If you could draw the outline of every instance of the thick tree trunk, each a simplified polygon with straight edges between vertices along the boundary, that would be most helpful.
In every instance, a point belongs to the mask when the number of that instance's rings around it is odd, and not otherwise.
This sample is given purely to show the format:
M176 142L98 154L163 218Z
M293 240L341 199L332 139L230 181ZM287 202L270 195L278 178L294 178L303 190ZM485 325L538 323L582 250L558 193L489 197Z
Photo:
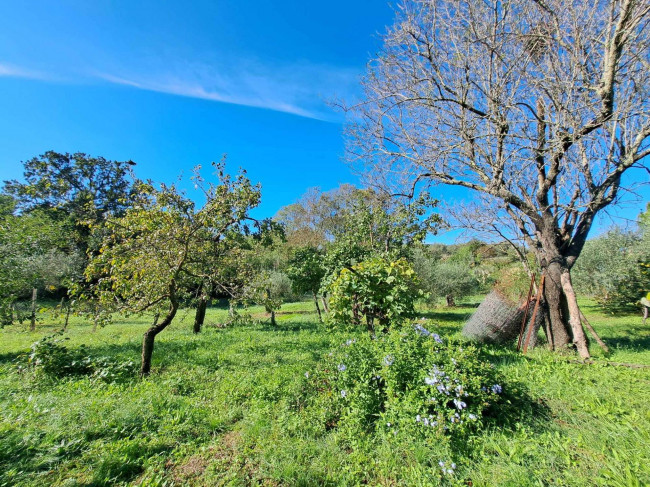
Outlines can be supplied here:
M155 340L155 337L171 323L178 309L178 303L172 302L170 311L160 323L154 322L150 328L144 333L143 338L141 365L140 375L145 376L149 374L151 369L151 363Z
M318 301L318 298L315 292L313 292L313 297L316 309L318 314L319 320L319 322L323 322L322 316Z
M545 329L550 346L554 350L561 350L571 344L575 346L581 358L589 358L588 344L587 339L581 324L580 313L575 292L572 285L569 267L562 256L556 255L549 261L541 260L548 265L542 267L546 276L544 295L546 300L549 324Z
M277 326L275 310L270 310L271 316L271 325L273 326Z
M35 331L36 327L36 311L37 293L37 289L33 287L32 294L31 306L30 325L30 331Z
M547 305L546 309L550 326L547 327L546 332L551 334L547 339L553 350L558 350L566 347L571 341L571 337L567 328L563 311L566 307L563 303L563 293L561 281L561 271L558 264L552 264L545 269L546 278L544 292L544 296Z
M206 313L208 302L208 296L202 295L199 300L197 306L193 328L193 333L200 333L205 320Z
M447 296L446 294L446 301L447 307L455 307L455 301L453 295L448 294Z

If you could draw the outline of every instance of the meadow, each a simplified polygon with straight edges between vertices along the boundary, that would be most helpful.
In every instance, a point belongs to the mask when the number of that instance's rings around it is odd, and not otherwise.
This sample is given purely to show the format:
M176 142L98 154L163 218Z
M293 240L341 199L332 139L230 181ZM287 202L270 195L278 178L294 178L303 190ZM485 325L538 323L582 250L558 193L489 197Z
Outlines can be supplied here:
M557 355L539 347L525 356L510 347L481 347L481 353L505 378L504 386L521 391L520 400L507 406L490 427L453 446L425 442L402 434L361 436L353 440L342 437L338 430L317 422L304 406L305 383L331 349L365 331L336 330L319 323L311 302L285 303L273 328L259 307L250 310L260 322L220 328L227 316L226 307L210 307L203 332L192 334L193 312L181 310L175 322L156 339L152 374L143 380L136 377L142 335L151 318L127 318L98 329L75 317L65 335L65 345L73 350L83 345L90 355L133 365L133 377L111 382L94 377L47 378L25 367L32 343L62 328L59 322L44 313L35 333L15 324L0 330L0 486L98 486L121 485L160 486L266 485L270 486L437 485L506 486L650 486L650 369L607 365L607 361L650 366L650 324L644 327L638 315L610 316L601 314L591 302L582 303L584 312L612 350L608 357L592 342L593 365L574 364L575 355ZM429 329L444 337L459 338L462 325L480 300L478 296L454 308L420 309ZM440 460L457 464L453 475L440 476Z

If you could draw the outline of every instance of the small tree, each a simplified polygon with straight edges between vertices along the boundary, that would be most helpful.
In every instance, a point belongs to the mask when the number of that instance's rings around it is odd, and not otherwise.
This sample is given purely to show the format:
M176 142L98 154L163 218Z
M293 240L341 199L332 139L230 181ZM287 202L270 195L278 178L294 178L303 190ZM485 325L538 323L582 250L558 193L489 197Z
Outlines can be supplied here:
M430 299L434 300L441 297L445 298L447 307L452 307L456 305L456 300L469 295L478 290L478 282L472 271L472 269L465 264L452 261L448 261L432 262L425 263L426 268L419 271L424 273L424 275L420 274L420 278L423 288L429 293Z
M415 316L415 299L423 294L418 289L418 283L415 272L405 259L390 262L380 257L375 257L352 266L341 270L336 278L329 287L331 293L330 304L332 312L332 320L347 324L359 324L361 317L365 317L368 331L373 333L375 321L385 330L392 324L399 323L406 319Z
M189 297L188 289L201 283L208 274L205 263L215 264L218 260L220 245L229 235L243 231L250 210L260 203L260 186L252 186L243 171L234 179L226 174L224 163L215 164L219 181L218 185L207 185L205 193L206 200L202 209L196 209L194 202L183 195L173 186L162 185L158 190L150 183L138 185L139 199L122 217L108 220L107 225L110 232L105 236L99 253L92 258L86 272L91 294L97 297L101 305L110 312L140 313L163 308L163 318L152 325L143 335L141 375L149 375L155 339L173 320L183 299Z
M321 284L326 272L323 262L324 254L320 249L313 247L303 247L295 250L292 257L290 258L286 272L291 280L294 291L301 294L309 293L312 295L319 319L322 323L322 317L317 295L321 287Z

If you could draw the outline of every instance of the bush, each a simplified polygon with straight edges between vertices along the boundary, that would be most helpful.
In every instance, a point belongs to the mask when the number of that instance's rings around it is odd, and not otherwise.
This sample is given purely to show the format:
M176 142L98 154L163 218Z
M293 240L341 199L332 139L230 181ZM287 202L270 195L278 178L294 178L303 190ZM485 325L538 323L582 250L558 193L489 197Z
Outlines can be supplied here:
M433 438L462 434L481 429L489 408L500 401L503 385L492 365L478 358L477 349L470 345L446 341L420 324L414 324L375 338L367 336L349 340L331 354L322 369L312 375L308 383L312 394L317 391L320 402L313 410L328 411L324 419L328 425L340 428L353 438L362 433L403 433Z
M38 374L51 378L60 378L74 376L88 376L109 382L113 382L133 376L135 372L135 365L133 361L119 362L107 357L92 357L83 345L73 351L62 344L67 338L62 337L63 332L58 332L45 337L31 346L31 352L28 357L28 366Z
M418 282L414 271L408 262L402 259L393 262L389 262L382 258L376 257L364 261L350 267L342 269L335 280L328 286L328 290L331 294L330 301L331 316L334 323L351 324L359 324L362 316L366 318L369 330L372 331L375 320L386 329L390 323L399 323L415 315L414 303L416 298L423 294L418 289Z

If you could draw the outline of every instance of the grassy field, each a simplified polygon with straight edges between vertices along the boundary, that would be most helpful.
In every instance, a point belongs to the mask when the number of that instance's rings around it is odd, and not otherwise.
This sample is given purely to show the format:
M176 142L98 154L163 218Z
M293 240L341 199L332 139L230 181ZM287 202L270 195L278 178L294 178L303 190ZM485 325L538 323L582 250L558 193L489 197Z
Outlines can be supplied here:
M203 333L191 334L192 313L183 313L157 338L153 373L149 378L110 383L86 377L52 381L18 369L33 342L61 327L45 319L32 334L20 325L0 330L0 486L44 486L139 485L144 486L281 485L304 486L318 485L629 486L650 485L650 369L607 366L607 361L650 365L650 325L643 327L639 316L607 317L587 302L582 305L587 316L613 350L608 358L592 345L597 365L570 364L571 356L559 356L538 348L525 357L511 349L485 347L482 352L508 380L526 392L525 401L503 413L502 422L444 453L439 446L400 436L359 438L357 442L343 441L336 429L321 427L299 405L306 376L329 350L354 335L348 332L332 331L318 323L310 302L285 304L275 329L266 323L217 328L227 315L225 309L210 308ZM92 326L75 319L66 335L69 348L85 345L91 355L137 362L146 319L129 319L92 332ZM422 311L430 329L446 336L457 336L475 302L453 308ZM437 464L442 455L458 464L455 475L440 479ZM261 309L252 309L261 318Z

